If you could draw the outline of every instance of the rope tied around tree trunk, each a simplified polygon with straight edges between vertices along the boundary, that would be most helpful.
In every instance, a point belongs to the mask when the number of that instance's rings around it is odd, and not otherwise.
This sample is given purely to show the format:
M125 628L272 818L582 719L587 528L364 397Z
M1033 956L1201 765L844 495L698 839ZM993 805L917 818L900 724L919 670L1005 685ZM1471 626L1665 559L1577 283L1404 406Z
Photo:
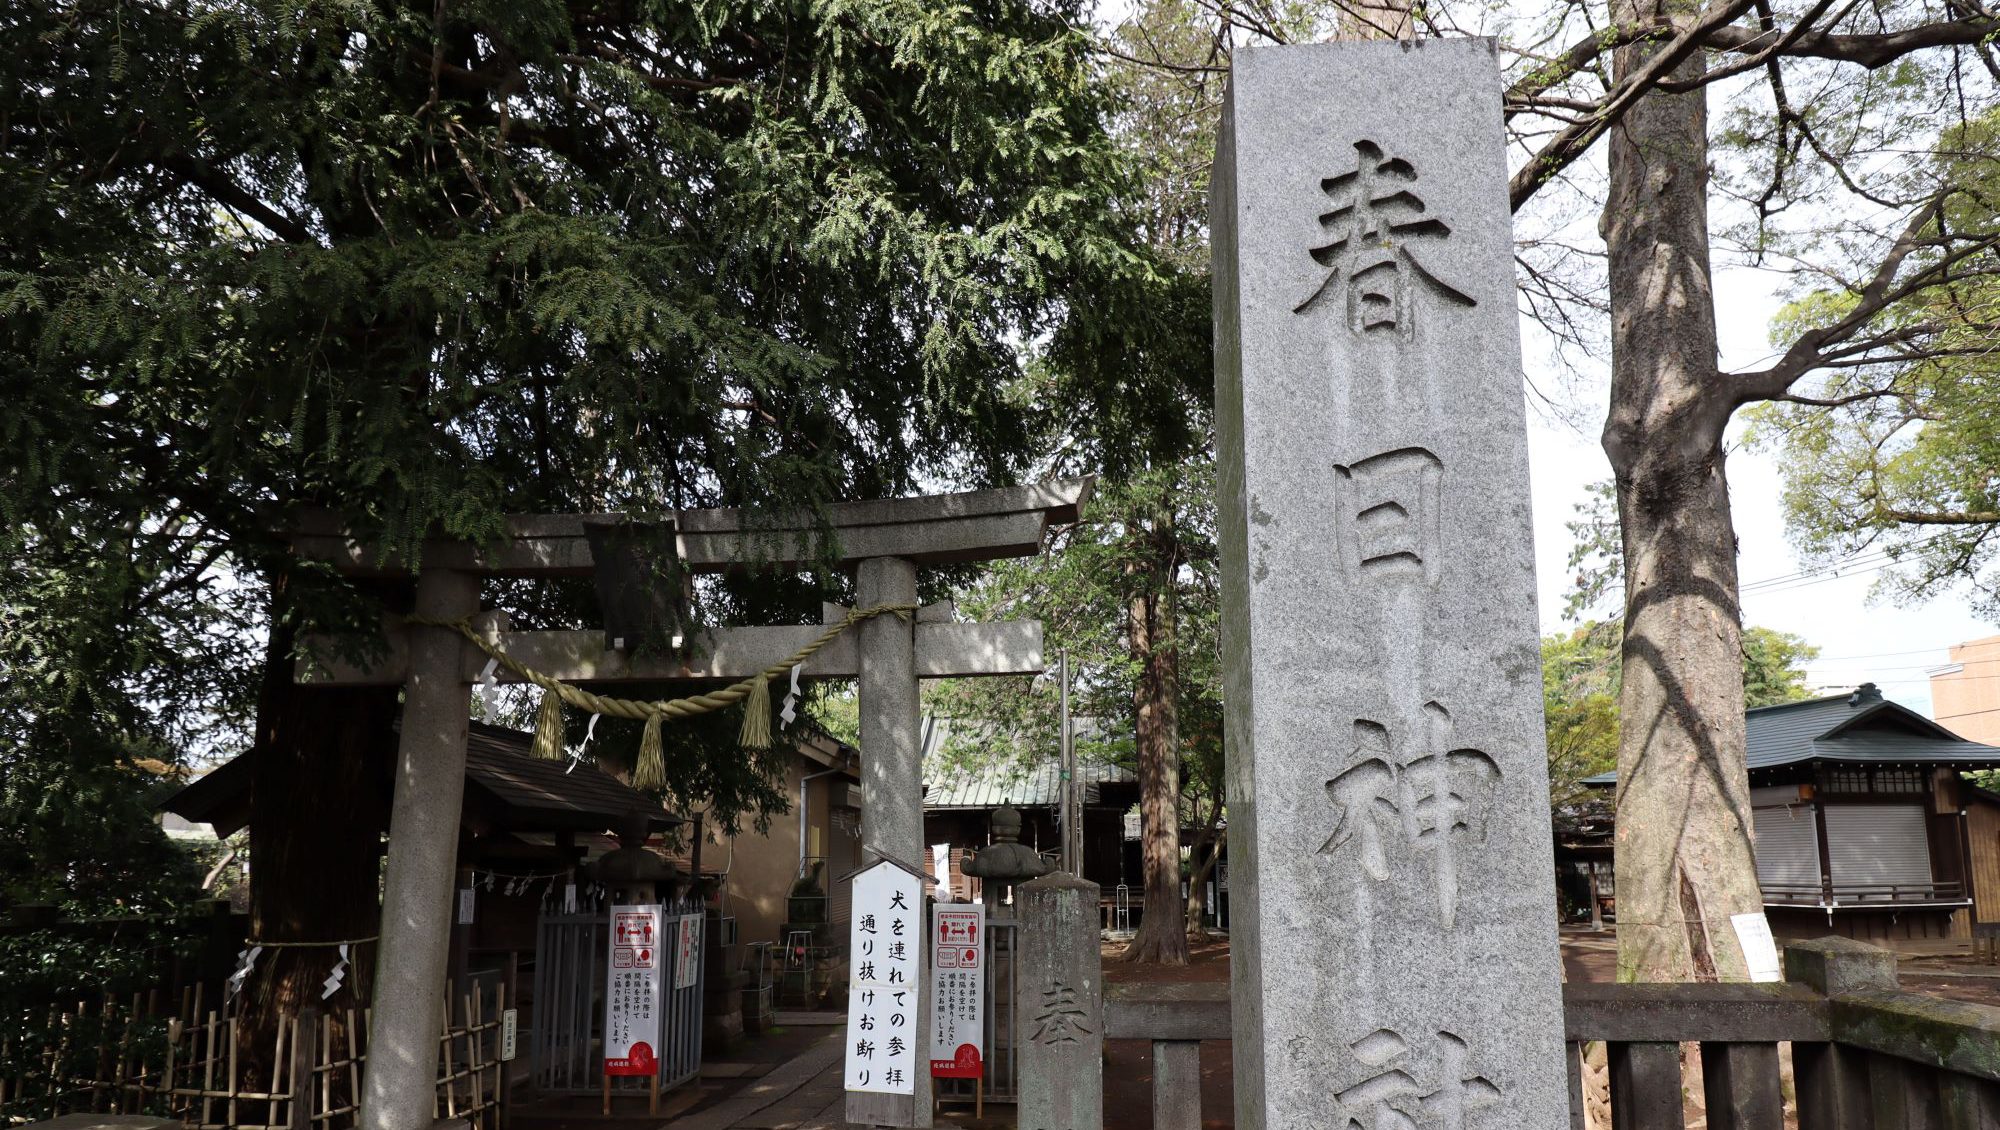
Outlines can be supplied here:
M599 695L528 667L474 629L470 617L448 620L411 616L403 618L406 624L455 630L519 679L544 689L545 696L538 714L534 754L549 759L560 758L560 702L588 712L645 722L633 783L636 788L653 789L665 786L660 734L661 721L710 713L749 700L738 742L747 749L768 749L771 741L768 682L799 666L851 628L878 615L894 614L908 623L917 609L916 604L882 604L863 609L854 609L797 652L751 676L719 690L669 700L645 701Z

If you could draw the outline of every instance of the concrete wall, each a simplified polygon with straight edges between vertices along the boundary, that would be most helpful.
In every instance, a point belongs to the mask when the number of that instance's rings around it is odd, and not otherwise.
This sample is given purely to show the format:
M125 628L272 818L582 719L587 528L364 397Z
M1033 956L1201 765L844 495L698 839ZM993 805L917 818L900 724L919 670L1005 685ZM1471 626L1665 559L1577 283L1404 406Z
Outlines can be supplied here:
M1934 719L1941 725L1970 740L1990 745L2000 745L2000 635L1953 646L1950 650L1951 669L1930 676Z
M704 868L729 867L727 913L737 918L740 942L783 941L779 931L787 916L786 900L797 875L800 853L800 828L797 809L801 777L825 770L820 762L801 755L791 761L780 786L792 806L787 812L773 817L768 831L762 834L748 826L732 841L724 836L704 849ZM858 864L858 841L831 823L828 798L837 790L844 792L856 779L842 773L807 781L806 842L808 853L828 856L825 878L835 880ZM834 891L834 919L840 919L841 891Z

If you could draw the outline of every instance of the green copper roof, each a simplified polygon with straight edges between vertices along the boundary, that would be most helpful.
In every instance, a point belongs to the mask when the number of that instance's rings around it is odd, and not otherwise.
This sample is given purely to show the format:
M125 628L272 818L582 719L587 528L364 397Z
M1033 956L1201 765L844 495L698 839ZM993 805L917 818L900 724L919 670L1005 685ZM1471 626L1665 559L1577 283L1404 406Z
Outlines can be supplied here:
M2000 765L2000 749L1966 740L1901 705L1883 699L1874 684L1865 684L1856 691L1746 711L1746 762L1752 771L1814 761L1931 764L1959 764L1971 767ZM1606 785L1616 783L1616 772L1585 778L1585 784Z

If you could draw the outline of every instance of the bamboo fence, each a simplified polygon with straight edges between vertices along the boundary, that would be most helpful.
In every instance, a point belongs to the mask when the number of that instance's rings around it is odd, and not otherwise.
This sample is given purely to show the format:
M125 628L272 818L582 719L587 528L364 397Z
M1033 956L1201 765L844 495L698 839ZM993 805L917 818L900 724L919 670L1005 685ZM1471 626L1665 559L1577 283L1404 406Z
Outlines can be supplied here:
M367 1049L370 1010L306 1008L279 1021L267 1060L269 1080L253 1081L247 1068L249 1035L229 1006L218 1007L202 985L185 990L174 1008L162 1008L158 993L84 1003L0 1023L0 1127L72 1113L147 1114L177 1119L189 1130L347 1130L355 1125ZM498 1130L510 1075L500 1056L506 990L496 986L490 1010L477 992L443 1001L435 1116L464 1120L477 1130Z

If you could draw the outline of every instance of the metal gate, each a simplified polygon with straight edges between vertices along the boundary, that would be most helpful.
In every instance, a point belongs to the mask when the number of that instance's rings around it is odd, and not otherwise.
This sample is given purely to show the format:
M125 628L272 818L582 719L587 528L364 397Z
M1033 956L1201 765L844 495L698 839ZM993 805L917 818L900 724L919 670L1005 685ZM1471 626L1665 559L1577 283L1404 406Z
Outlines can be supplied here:
M609 908L569 914L546 914L539 918L529 1045L532 1087L544 1093L596 1093L603 1085L603 1033L609 940ZM697 901L687 900L662 905L662 1006L659 1039L660 1087L664 1091L698 1076L702 1051L702 997L705 977L703 905ZM645 1077L613 1077L612 1090L646 1091L650 1085ZM678 940L682 930L693 929L692 958L684 958Z

